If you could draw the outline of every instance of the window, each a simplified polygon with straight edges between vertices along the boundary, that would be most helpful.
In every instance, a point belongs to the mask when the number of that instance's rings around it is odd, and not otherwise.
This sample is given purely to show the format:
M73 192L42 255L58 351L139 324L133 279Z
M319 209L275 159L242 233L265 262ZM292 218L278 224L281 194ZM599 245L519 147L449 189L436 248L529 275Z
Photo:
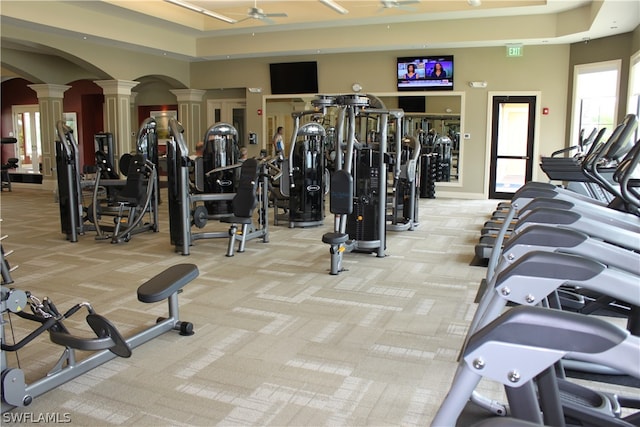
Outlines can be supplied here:
M574 100L571 139L572 144L577 143L580 131L584 129L587 135L595 128L600 129L604 127L608 130L603 137L605 139L609 136L616 125L617 107L621 61L617 60L590 64L576 65L574 76Z
M640 117L640 51L631 57L628 99L627 113L632 113L639 117ZM634 140L639 140L639 132L637 129L636 131Z

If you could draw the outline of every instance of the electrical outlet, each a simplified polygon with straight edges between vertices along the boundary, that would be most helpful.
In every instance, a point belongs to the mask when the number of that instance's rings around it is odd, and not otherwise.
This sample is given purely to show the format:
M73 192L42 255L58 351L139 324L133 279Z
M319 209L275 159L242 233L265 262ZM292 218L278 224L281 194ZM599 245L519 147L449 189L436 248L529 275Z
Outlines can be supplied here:
M469 133L464 133L464 139L469 139L471 138L471 134Z

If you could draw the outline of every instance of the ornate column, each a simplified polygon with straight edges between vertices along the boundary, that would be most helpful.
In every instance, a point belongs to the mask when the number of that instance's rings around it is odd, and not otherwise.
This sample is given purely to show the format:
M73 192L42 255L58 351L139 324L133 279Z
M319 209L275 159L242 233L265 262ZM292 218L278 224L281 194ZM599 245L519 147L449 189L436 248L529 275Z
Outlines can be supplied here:
M131 114L131 89L140 83L135 81L115 80L103 80L94 82L101 87L105 96L105 117L104 130L113 134L114 140L114 155L115 163L114 168L117 168L119 158L124 154L135 150L135 135L138 127L132 125Z
M138 111L136 103L136 98L139 94L136 92L132 92L130 98L130 114L133 132L137 134L138 129L139 131L138 124L140 123ZM134 135L134 141L133 139L134 146L137 142Z
M40 115L40 131L42 150L42 166L43 184L52 189L55 187L54 181L57 177L54 172L55 158L55 142L57 138L56 127L56 123L63 118L63 93L72 86L52 84L32 84L27 86L37 93Z
M204 129L202 129L203 97L206 91L194 89L176 89L169 91L176 96L178 103L178 117L184 129L184 138L191 151L195 151L195 145L204 136Z

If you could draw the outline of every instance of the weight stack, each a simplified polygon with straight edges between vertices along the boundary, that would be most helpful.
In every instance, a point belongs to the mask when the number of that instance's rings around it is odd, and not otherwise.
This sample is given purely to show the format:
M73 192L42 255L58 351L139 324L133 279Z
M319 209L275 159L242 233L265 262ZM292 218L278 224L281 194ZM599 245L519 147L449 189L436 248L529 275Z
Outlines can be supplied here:
M451 165L449 160L445 160L443 161L439 161L438 164L438 182L449 182L450 180L450 169Z
M349 235L350 239L360 241L375 241L380 239L377 226L379 218L378 217L377 203L365 198L354 200L353 211L347 218L346 230Z
M438 162L439 155L431 153L433 154L426 154L422 156L421 167L420 198L435 198L435 183L437 180L439 161Z

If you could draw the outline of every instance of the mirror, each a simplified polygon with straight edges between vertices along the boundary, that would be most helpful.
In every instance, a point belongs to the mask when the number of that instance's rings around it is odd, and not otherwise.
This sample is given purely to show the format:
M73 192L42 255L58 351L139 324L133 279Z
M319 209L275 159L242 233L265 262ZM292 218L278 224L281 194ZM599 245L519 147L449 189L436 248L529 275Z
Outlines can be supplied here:
M393 92L391 93L375 94L385 105L388 109L402 108L405 112L403 124L404 128L403 133L414 136L420 141L425 152L440 152L448 168L440 174L438 185L449 186L462 186L461 168L463 155L462 133L463 129L464 92ZM267 150L271 152L270 141L278 126L283 126L285 130L285 140L288 147L292 138L293 120L290 113L311 109L311 101L315 98L315 94L303 95L268 95L263 98L263 109L265 116L263 123L263 133ZM335 117L327 117L325 123L335 123ZM333 109L329 109L330 115Z

